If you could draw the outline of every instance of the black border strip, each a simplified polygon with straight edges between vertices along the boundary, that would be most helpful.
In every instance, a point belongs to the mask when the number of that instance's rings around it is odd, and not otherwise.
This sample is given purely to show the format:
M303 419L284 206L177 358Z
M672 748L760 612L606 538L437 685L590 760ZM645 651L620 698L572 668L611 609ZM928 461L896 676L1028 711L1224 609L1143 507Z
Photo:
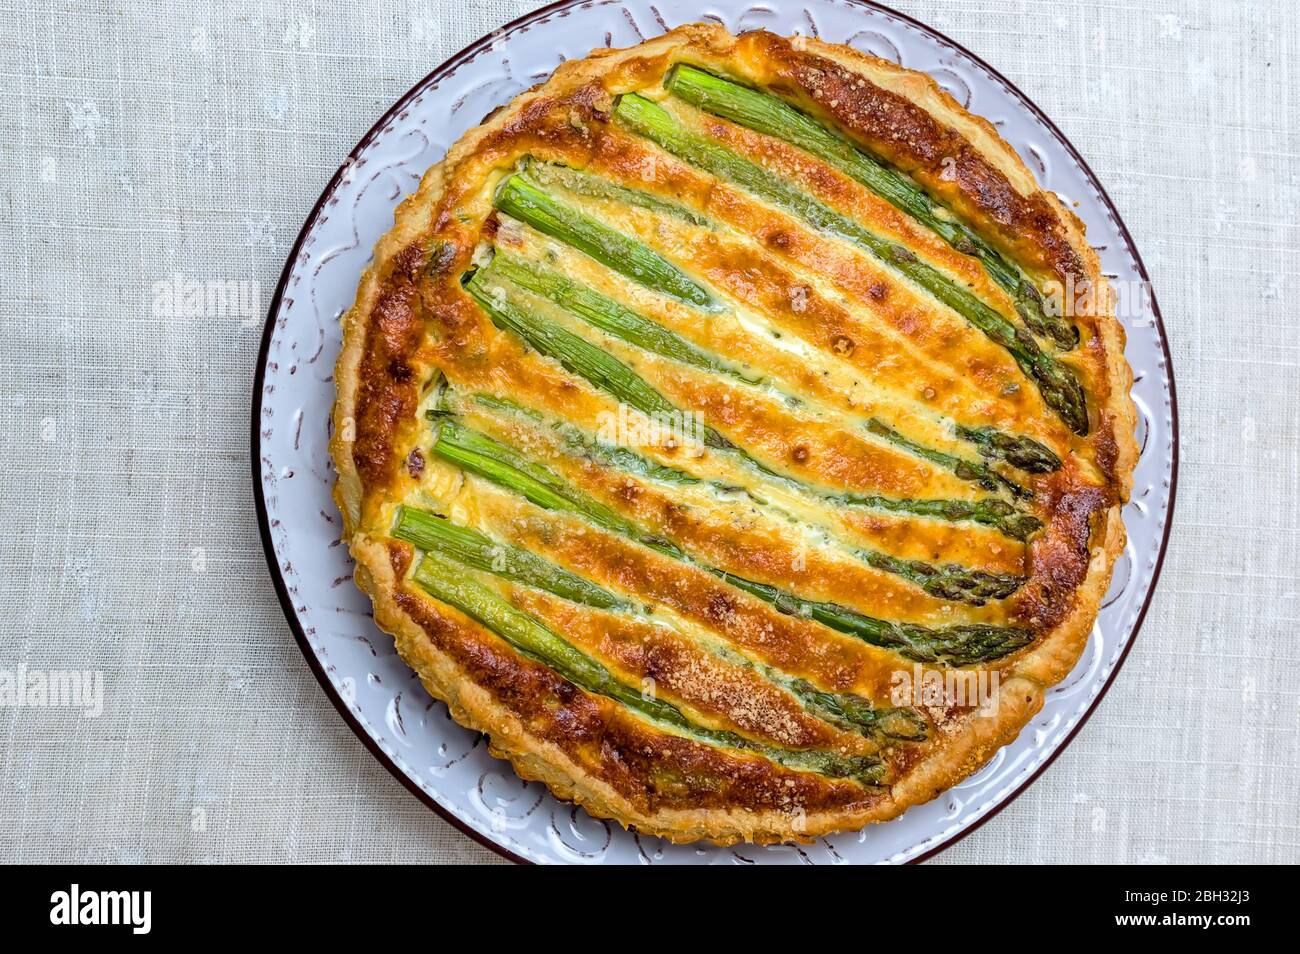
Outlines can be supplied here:
M519 864L532 863L479 832L447 810L395 764L359 722L333 688L318 657L311 648L290 599L274 549L262 485L260 427L265 371L277 315L288 280L307 235L344 175L383 128L429 85L442 79L490 46L498 36L569 7L579 6L590 0L557 0L516 19L472 43L434 69L390 107L351 150L310 211L288 255L267 314L255 367L250 435L250 464L259 531L272 582L283 612L299 646L320 685L352 731L390 773L440 817L482 845ZM1162 570L1173 523L1179 463L1179 417L1172 359L1160 309L1152 289L1151 305L1169 379L1173 445L1168 514L1150 588L1136 619L1130 639L1100 691L1075 726L1051 754L1023 783L983 816L943 842L908 862L921 863L975 831L1017 799L1062 753L1086 723L1109 690L1132 649L1151 602ZM1056 136L1094 185L1111 214L1136 264L1142 280L1151 288L1149 274L1128 229L1103 186L1075 147L1045 113L1010 81L976 54L916 19L871 0L841 0L889 15L929 34L976 63L1015 96Z

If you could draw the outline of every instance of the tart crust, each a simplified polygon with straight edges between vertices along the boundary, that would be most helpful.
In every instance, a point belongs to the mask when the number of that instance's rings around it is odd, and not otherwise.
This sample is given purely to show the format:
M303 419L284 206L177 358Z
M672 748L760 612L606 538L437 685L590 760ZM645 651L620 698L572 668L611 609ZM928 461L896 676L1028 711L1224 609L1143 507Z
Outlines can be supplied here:
M1039 189L1030 171L989 122L966 111L927 76L837 45L758 32L735 37L719 27L694 23L626 50L597 50L584 60L563 63L548 81L522 94L461 138L396 211L394 228L379 241L352 308L344 317L331 450L339 476L335 491L360 586L373 600L376 619L433 696L446 702L455 721L488 735L491 754L511 761L516 772L600 817L678 842L706 839L719 844L805 840L895 817L962 781L1013 739L1043 704L1044 692L1070 672L1082 653L1126 536L1120 517L1138 454L1123 329L1113 315L1113 299L1079 220L1056 196ZM803 109L836 124L913 177L1037 278L1091 283L1097 309L1079 324L1083 335L1075 365L1088 392L1092 428L1082 446L1100 480L1047 482L1048 526L1034 543L1025 603L1042 633L1030 647L998 663L1000 684L980 709L949 713L916 758L899 762L890 785L867 789L839 780L805 777L757 758L712 765L715 754L684 746L661 757L676 772L705 769L729 774L730 784L706 797L651 798L645 774L657 766L591 754L605 738L633 751L647 730L607 700L552 685L560 677L516 653L462 614L424 596L404 581L414 553L410 546L373 532L377 516L411 487L407 456L423 423L416 417L428 362L427 320L435 312L454 331L458 305L448 304L445 277L466 269L485 217L463 221L454 212L476 208L473 194L487 177L553 136L558 121L580 140L583 127L607 114L613 96L651 86L680 60L778 91ZM559 692L566 701L555 712L522 697L524 684L540 694Z

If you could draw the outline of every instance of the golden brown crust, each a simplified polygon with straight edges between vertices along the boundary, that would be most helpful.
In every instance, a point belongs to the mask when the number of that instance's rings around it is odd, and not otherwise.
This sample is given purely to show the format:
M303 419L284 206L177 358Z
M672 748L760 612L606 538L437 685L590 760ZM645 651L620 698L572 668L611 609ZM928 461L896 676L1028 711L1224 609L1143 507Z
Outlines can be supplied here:
M331 450L340 476L335 490L361 586L403 657L459 722L489 734L492 752L595 815L676 841L765 842L807 838L889 819L961 781L1017 735L1082 653L1125 536L1120 514L1137 458L1123 331L1081 222L1034 178L988 122L967 113L928 77L838 46L756 33L738 37L697 23L625 51L602 50L570 63L463 137L396 212L394 228L380 241L345 320ZM894 775L879 789L813 775L655 730L605 698L582 692L450 608L431 600L405 582L411 550L374 533L376 521L420 483L418 403L430 372L453 360L466 379L505 380L579 416L596 414L601 403L493 330L458 284L492 212L482 183L525 153L623 173L644 160L640 146L605 125L614 94L650 86L681 59L774 89L865 142L914 177L1039 278L1091 284L1101 306L1078 320L1084 338L1071 361L1089 394L1093 434L1078 440L1051 420L1030 388L982 406L962 388L1000 383L1016 371L998 349L976 339L945 377L935 344L962 331L949 315L919 303L815 236L786 228L780 215L669 161L660 164L661 185L756 238L767 255L739 245L691 249L701 273L722 288L744 273L748 293L771 300L809 275L828 275L872 309L873 324L862 324L810 285L801 308L780 315L851 365L895 341L911 368L941 412L969 408L975 423L1018 424L1064 454L1066 467L1031 482L1047 524L1021 558L1029 580L1015 599L985 613L990 622L1014 618L1041 634L1032 646L994 666L1002 680L981 708L931 712L931 741L886 752ZM665 606L689 624L715 628L770 663L826 688L885 698L893 671L908 667L890 654L792 617L684 566L635 555L636 547L617 539L560 537L501 502L495 512L512 539L617 590L672 593ZM819 563L792 577L785 542L702 524L643 487L603 487L594 472L565 475L678 541L790 586L821 585L820 598L887 600L906 618L930 621L944 608L888 578L846 575ZM837 444L838 455L808 458L807 446L830 446L830 439L796 441L778 417L753 404L726 412L736 432L760 443L819 481L908 493L908 465L885 449ZM709 718L774 742L826 745L836 732L773 701L760 720L746 723L730 684L711 694L669 677L665 690ZM520 594L519 604L561 625L634 677L664 666L679 677L688 646L643 647L636 631L583 626L560 601ZM826 201L874 203L852 182L802 162L793 153L771 159ZM960 275L968 266L963 257L913 234L910 246ZM710 405L711 383L682 377L676 397L696 408ZM910 226L885 207L874 220L879 227L905 235ZM899 533L883 520L859 529L877 543ZM743 153L746 134L720 123L714 131ZM936 553L958 544L934 531ZM1012 565L1001 553L985 565Z

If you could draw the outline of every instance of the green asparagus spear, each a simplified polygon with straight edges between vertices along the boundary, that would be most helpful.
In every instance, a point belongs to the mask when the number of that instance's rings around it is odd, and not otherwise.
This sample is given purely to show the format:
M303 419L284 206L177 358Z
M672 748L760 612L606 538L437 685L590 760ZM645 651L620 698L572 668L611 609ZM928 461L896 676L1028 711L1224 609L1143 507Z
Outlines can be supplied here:
M536 426L549 428L562 439L567 449L578 457L588 459L607 469L620 471L672 484L697 484L699 479L683 471L660 464L626 447L591 438L569 422L549 419L533 409L524 407L516 402L490 395L479 393L471 396L474 402L496 412L524 417Z
M919 713L910 707L878 707L869 699L853 693L829 692L822 690L803 678L795 677L760 662L754 662L725 645L714 645L711 652L731 664L752 669L798 698L805 708L819 718L843 729L869 737L909 741L922 741L928 736L928 723Z
M467 575L465 566L431 550L425 553L413 577L415 582L430 595L468 615L526 655L547 666L582 690L615 700L636 714L706 744L755 752L792 769L875 784L882 778L883 767L879 760L869 756L848 756L829 751L783 749L750 740L732 732L712 729L695 724L675 706L623 683L601 663L553 632L532 616L519 610L491 590Z
M584 378L593 385L653 419L670 420L678 418L681 412L641 377L617 359L527 307L498 276L479 268L465 285L471 295L497 326L514 332L539 352L560 362L565 369ZM715 430L704 427L702 441L708 446L721 449L735 446Z
M466 287L497 325L515 331L540 352L556 359L565 367L649 416L670 417L680 412L632 370L579 337L524 308L510 297L503 278L512 280L529 269L515 266L517 260L499 253L492 265L475 273ZM950 467L961 477L977 481L987 489L1008 488L1015 496L1028 497L1030 493L985 467L921 446L874 420L867 425L870 431L942 465ZM923 587L935 595L948 596L961 592L967 600L995 592L983 582L973 585L951 585L947 575L927 575ZM787 479L765 467L711 428L703 428L703 442L712 448L731 451L769 476ZM639 461L644 460L626 449L606 448L601 456L629 458ZM921 584L917 573L901 573ZM974 513L993 515L986 509Z
M434 447L435 452L464 468L507 486L546 509L574 509L606 529L631 538L677 559L687 559L680 549L641 530L609 508L578 491L549 469L532 463L506 446L485 435L467 429L450 420L445 422ZM1024 581L1019 577L974 570L955 564L937 566L916 560L906 560L873 550L859 549L856 554L870 567L905 578L936 598L982 605L989 599L1002 599L1014 593ZM520 476L516 477L502 470L503 466L517 469ZM520 462L528 464L527 470L519 467Z
M869 736L876 735L904 741L921 741L927 737L927 723L914 709L899 707L876 707L866 698L846 693L825 693L803 679L790 679L785 682L787 688L802 701L807 708L826 720L843 728Z
M519 547L498 541L428 512L404 506L399 508L392 536L412 543L426 551L434 551L478 569L505 576L521 584L543 590L577 603L605 609L626 606L626 602L599 586Z
M899 651L910 658L960 665L1000 657L1028 643L1033 637L1029 631L978 625L931 629L913 624L882 621L835 604L804 599L766 584L749 581L718 569L700 565L709 573L776 606L782 612L811 618L841 632ZM577 489L568 486L560 476L489 437L444 418L432 450L436 454L529 500L542 508L575 514L610 532L630 539L671 558L695 564L677 545L650 534Z
M1048 336L1060 347L1069 350L1078 343L1078 331L1072 324L1049 312L1035 286L976 232L942 212L930 196L911 177L874 159L838 133L778 97L682 64L677 66L666 81L666 88L674 95L699 108L753 130L785 141L825 160L931 230L963 254L976 256L992 279L1012 297L1025 323L1037 334Z
M618 535L640 539L639 529L612 510L570 485L550 469L535 463L506 445L484 434L467 428L449 417L437 420L438 432L433 448L434 453L455 464L524 497L542 509L576 513L605 530ZM684 558L680 551L673 547L670 555Z
M816 120L777 97L716 76L681 63L672 72L664 83L669 92L699 108L759 132L784 140L833 164L913 217L926 222L935 216L930 197L911 179L883 165Z
M1033 632L1024 629L975 624L929 628L917 624L887 621L870 617L834 603L809 600L788 594L772 586L743 579L730 574L721 574L725 580L738 588L770 603L783 613L812 619L840 632L857 637L870 644L890 649L910 659L950 666L963 666L997 659L1029 644L1033 639Z
M1028 278L1020 277L1019 282L1013 288L1009 282L1000 281L997 273L991 272L995 280L1011 294L1017 312L1029 329L1040 336L1049 337L1060 350L1070 351L1078 344L1080 337L1077 327L1070 321L1047 306L1040 291Z
M934 296L1008 351L1024 374L1036 383L1045 401L1076 433L1087 433L1088 419L1082 388L1070 369L1042 351L1033 337L1021 330L966 289L921 260L906 247L878 235L807 194L789 182L710 139L690 132L661 106L636 94L626 94L620 98L614 114L625 126L687 162L736 185L806 221L811 227L854 243Z
M646 245L557 200L520 175L516 174L509 177L497 192L494 203L499 210L530 225L543 233L573 246L609 268L653 290L698 307L713 310L719 307L711 294L671 263Z
M929 594L938 598L982 605L989 599L1003 599L1015 592L1024 582L1024 578L1008 574L972 570L957 564L932 565L923 561L903 559L879 552L866 550L859 552L864 562L876 569L894 574L909 580Z
M1010 435L989 427L968 427L957 424L956 433L962 439L975 444L981 456L991 460L1003 460L1015 467L1031 473L1045 473L1057 470L1062 465L1059 457L1043 444L1028 437Z
M830 493L793 479L777 475L778 481L796 492L835 504L913 514L953 522L967 520L990 527L1013 539L1024 541L1043 525L1038 519L999 499L970 501L951 499L903 499L872 495ZM485 394L474 394L472 400L491 410L527 417L535 426L548 427L561 437L571 452L605 467L672 484L699 484L702 480L683 471L660 464L622 446L608 444L589 438L572 424L548 419L538 412L512 401ZM737 489L709 481L721 491ZM749 493L757 503L765 503L757 495Z
M726 374L747 383L757 383L760 379L743 375L728 363L708 354L671 330L633 311L614 299L543 266L516 256L498 248L490 264L483 273L483 281L490 285L493 279L499 277L541 296L603 331L641 348L705 371Z
M629 602L525 549L497 541L431 513L403 506L399 510L391 535L472 567L579 603L604 609L628 608ZM818 716L853 731L909 740L925 737L925 722L909 710L877 709L867 699L851 694L826 692L801 679L795 679L766 666L754 664L737 653L719 654L735 665L758 670L760 674L789 691Z
M705 217L686 207L640 190L624 187L596 174L564 165L528 158L521 164L527 177L540 186L563 190L580 195L647 209L673 217L701 227L711 227L712 223Z
M1005 490L1017 499L1031 499L1033 495L1031 491L1018 485L982 464L971 462L916 442L874 418L866 421L866 428L869 432L914 454L950 470L960 478L977 484L987 490L995 492Z
M969 501L950 499L898 499L879 496L846 494L838 498L846 504L931 517L949 521L969 520L995 529L1013 539L1023 541L1043 526L1040 521L1031 515L1018 510L1012 505L999 499Z

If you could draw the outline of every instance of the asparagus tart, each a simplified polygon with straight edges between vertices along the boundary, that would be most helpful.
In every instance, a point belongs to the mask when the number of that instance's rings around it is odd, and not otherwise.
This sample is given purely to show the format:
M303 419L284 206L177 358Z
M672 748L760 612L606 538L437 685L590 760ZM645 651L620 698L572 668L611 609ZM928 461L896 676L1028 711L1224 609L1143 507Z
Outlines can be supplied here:
M966 112L924 75L820 41L691 25L627 50L597 50L518 98L460 139L399 208L344 319L332 447L346 538L377 619L430 692L519 772L598 816L677 841L799 841L888 819L960 782L1015 737L1080 657L1125 535L1120 519L1137 453L1122 330L1081 222L1036 180L990 124Z

